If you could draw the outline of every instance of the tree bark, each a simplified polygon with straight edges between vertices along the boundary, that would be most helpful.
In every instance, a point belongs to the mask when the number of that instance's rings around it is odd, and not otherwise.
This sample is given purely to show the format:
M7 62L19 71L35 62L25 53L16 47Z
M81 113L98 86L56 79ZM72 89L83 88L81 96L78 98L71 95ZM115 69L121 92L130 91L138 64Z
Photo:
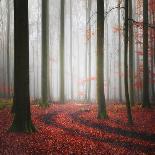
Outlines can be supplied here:
M125 28L124 36L124 40L125 38L124 43L124 72L125 76L124 77L125 91L126 103L127 113L128 119L128 123L131 124L133 123L131 111L130 102L129 94L128 85L128 0L125 0L125 15L124 30Z
M91 32L92 34L91 29L91 24L89 21L88 26L89 32L90 34L88 46L88 75L89 79L88 84L88 102L91 102L91 78L90 80L91 76L91 37L92 39ZM92 1L90 0L88 0L88 7L87 8L89 20L91 17L91 5Z
M143 98L142 107L148 107L152 106L150 105L149 92L149 71L148 56L148 0L143 0Z
M121 64L121 32L119 29L118 39L119 37L118 42L118 65L119 69L118 67L119 71L119 94L120 102L122 102L122 79L121 74L122 70L121 67L122 69ZM121 11L120 4L121 6L120 1L120 0L118 2L118 8L119 6L118 11L118 25L120 30L121 28L121 18L120 20L121 15Z
M7 95L9 99L11 96L11 94L10 89L11 91L10 82L10 5L9 0L7 0L7 87L8 91L7 92L8 94Z
M43 106L47 106L48 105L49 95L49 1L47 0L42 0L42 104Z
M130 102L133 107L134 103L134 84L133 86L134 80L134 61L133 63L134 57L133 58L134 53L133 36L134 35L133 32L133 23L131 19L132 19L132 13L133 15L132 8L132 0L127 1L129 2L129 72L130 88Z
M72 55L73 51L72 44L72 0L70 0L70 66L71 80L71 100L73 100L73 67L72 69L73 65L72 67L73 63L73 60Z
M97 96L98 112L98 118L100 119L109 117L107 116L106 107L105 99L104 88L104 70L103 72L104 66L104 1L102 0L97 0Z
M61 12L60 19L61 17L60 22L60 102L63 103L64 103L65 98L64 91L64 10L65 0L61 0Z
M14 26L15 48L14 52L15 56L14 65L14 118L10 131L15 132L33 132L36 130L32 122L31 117L30 107L29 82L29 43L28 14L28 0L14 0Z

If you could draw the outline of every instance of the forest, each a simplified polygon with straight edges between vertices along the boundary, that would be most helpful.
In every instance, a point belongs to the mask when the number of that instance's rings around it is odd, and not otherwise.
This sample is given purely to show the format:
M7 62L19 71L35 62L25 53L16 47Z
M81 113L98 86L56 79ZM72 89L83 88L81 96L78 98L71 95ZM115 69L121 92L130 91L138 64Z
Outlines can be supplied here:
M155 155L155 0L0 0L0 155L116 155Z

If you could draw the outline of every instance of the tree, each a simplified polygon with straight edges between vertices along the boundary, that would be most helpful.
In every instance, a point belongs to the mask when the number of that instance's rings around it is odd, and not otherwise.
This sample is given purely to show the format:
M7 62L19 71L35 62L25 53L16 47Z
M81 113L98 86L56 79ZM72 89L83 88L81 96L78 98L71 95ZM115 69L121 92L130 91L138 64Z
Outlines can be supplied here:
M119 30L118 34L119 32L118 36L119 40L118 38L118 62L119 76L119 92L120 102L122 102L122 83L121 70L122 72L121 65L121 32L122 31ZM121 14L121 7L120 9L121 4L121 0L118 0L118 23L119 29L121 29L121 18L120 20Z
M8 97L10 98L11 97L10 86L10 5L9 0L7 0L7 84L8 88L7 86L8 90Z
M132 14L133 14L132 9L132 0L130 0L128 1L129 5L129 72L130 88L130 99L132 107L134 104L134 84L133 86L134 78L134 64L133 60L134 62L134 56L133 58L134 53L133 40L133 29Z
M12 124L10 128L10 131L17 132L32 132L36 131L31 119L30 105L29 84L29 38L28 17L28 0L14 0L14 23L15 45L15 49L14 58L15 56L14 65L14 115L14 119Z
M73 51L71 50L73 50L72 45L72 0L70 0L70 65L71 79L71 99L73 99L73 67L72 69L73 65L72 67L73 63L73 60L72 55Z
M107 76L106 78L107 82L107 101L109 101L110 97L109 91L110 89L109 90L110 86L110 70L109 72L110 68L110 64L112 64L108 61L110 61L109 56L109 46L108 42L109 38L109 32L108 34L109 28L108 18L106 18L106 33L107 31L106 36L106 52L107 50L106 55L106 62L107 60L106 70L107 74L106 72ZM108 10L109 1L107 0L106 0L106 13Z
M150 107L149 91L149 71L148 56L148 0L143 0L143 98L142 107Z
M64 90L64 8L65 0L61 0L61 10L60 19L61 17L60 22L60 102L63 103L64 103L64 97L65 99Z
M91 24L89 21L88 25L89 35L89 44L88 49L89 47L88 52L88 76L90 79L91 75ZM91 99L91 80L89 80L88 83L88 100L90 103ZM90 18L91 14L91 5L92 1L90 0L88 0L88 5L87 10L88 14L88 18Z
M125 0L125 16L124 29L125 33L124 31L124 75L125 73L124 80L125 89L126 105L127 109L128 123L131 124L132 124L133 120L132 119L131 109L130 102L129 94L128 85L128 0Z
M97 0L97 96L98 112L98 118L100 119L109 117L107 116L106 107L105 99L104 88L104 74L103 70L104 66L104 51L103 53L104 47L104 1L102 0Z
M88 18L89 20L88 13L88 0L85 1L86 13L86 44L85 59L85 79L89 78L88 77L87 70L88 72L87 68L88 70L88 34L89 32L87 24ZM85 101L88 101L88 85L86 81L85 86Z
M48 105L49 89L49 0L42 0L42 105L46 106Z

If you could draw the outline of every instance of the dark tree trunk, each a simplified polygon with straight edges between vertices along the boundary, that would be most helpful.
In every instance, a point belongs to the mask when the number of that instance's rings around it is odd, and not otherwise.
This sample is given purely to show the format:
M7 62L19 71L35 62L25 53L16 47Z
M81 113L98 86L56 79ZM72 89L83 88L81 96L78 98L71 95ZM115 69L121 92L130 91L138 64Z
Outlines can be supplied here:
M61 12L60 19L61 17L60 22L60 102L63 103L64 103L65 98L64 91L64 8L65 0L61 0Z
M127 1L129 2L129 72L130 88L130 102L133 107L134 103L134 84L133 86L134 80L134 60L133 62L134 58L133 56L134 54L133 35L133 29L132 14L133 14L132 9L132 0Z
M47 0L42 0L42 104L43 106L47 106L48 105L49 91L49 86L48 88L49 84L49 1Z
M11 127L10 130L14 132L34 132L35 128L32 122L31 117L30 106L29 85L29 39L28 18L28 0L14 0L14 20L15 48L14 52L15 50L14 73L14 119Z
M142 107L150 107L149 91L149 71L148 56L148 0L143 0L143 98Z
M98 112L98 118L100 119L109 117L107 116L106 107L104 91L104 70L103 72L104 64L104 1L102 0L97 0L97 96Z
M124 37L125 41L124 39L124 53L125 51L124 56L124 75L125 73L124 79L125 89L126 105L127 109L128 123L131 124L132 124L133 120L132 121L132 116L130 102L129 94L128 85L128 0L125 0L125 18L124 29L125 27Z

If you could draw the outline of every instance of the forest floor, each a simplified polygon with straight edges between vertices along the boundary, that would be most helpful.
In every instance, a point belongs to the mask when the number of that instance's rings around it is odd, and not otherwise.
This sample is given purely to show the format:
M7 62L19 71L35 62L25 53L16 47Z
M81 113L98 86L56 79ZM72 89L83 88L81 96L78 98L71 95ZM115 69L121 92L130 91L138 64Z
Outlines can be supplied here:
M142 109L138 106L134 107L133 109L134 125L131 126L127 125L126 110L124 105L118 104L111 104L107 107L109 118L106 120L99 120L96 118L97 114L97 106L93 104L94 105L74 104L69 103L63 105L57 104L53 104L47 108L42 108L36 105L32 105L32 118L34 123L38 129L38 132L31 134L14 133L10 133L7 131L11 124L13 117L8 106L0 111L0 155L151 155L155 154L155 108L151 109Z

